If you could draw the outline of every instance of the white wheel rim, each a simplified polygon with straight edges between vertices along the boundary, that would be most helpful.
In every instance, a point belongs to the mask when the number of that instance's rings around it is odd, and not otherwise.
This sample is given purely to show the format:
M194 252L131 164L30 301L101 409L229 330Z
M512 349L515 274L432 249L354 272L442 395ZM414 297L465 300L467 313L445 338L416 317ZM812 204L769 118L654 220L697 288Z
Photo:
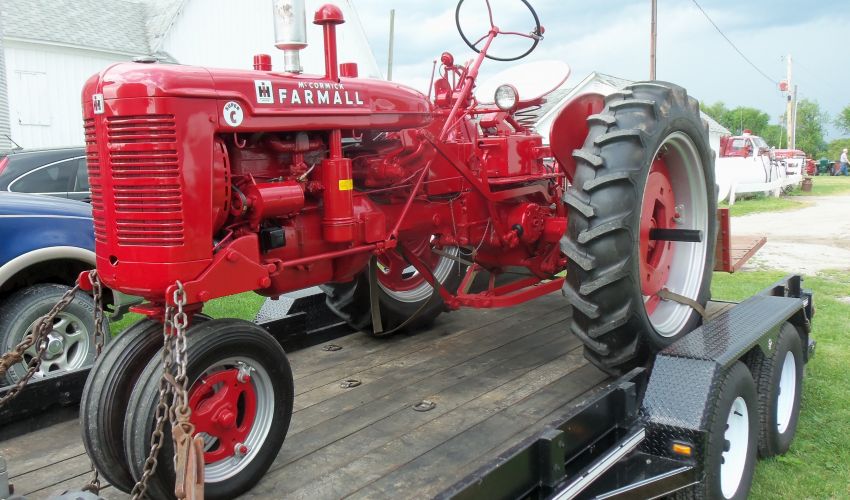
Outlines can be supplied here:
M73 370L84 366L89 358L89 351L92 340L88 329L83 321L73 314L64 311L57 314L54 319L52 328L44 342L47 344L42 362L38 370L34 373L34 378L40 378ZM25 365L36 355L40 346L34 345L25 351L24 361ZM37 327L38 319L31 324L27 330L18 335L17 343Z
M778 391L776 413L776 422L779 434L783 434L788 428L792 417L794 404L796 393L796 359L792 352L788 351L785 356L780 377Z
M705 273L705 267L708 251L708 195L702 159L694 143L688 135L682 132L675 132L667 136L653 156L654 159L663 148L667 148L664 158L668 169L670 182L675 198L675 203L683 207L678 226L684 229L695 229L703 231L703 241L699 243L681 242L673 242L673 256L665 288L675 293L697 300ZM694 311L690 306L673 301L662 301L649 316L650 321L658 335L667 338L676 336L682 332ZM649 300L650 296L644 296L644 302Z
M249 449L246 454L239 456L231 456L205 465L204 474L206 483L216 483L229 479L244 470L256 457L269 434L275 413L274 390L270 376L260 363L254 359L242 356L224 359L210 366L205 373L212 373L221 369L228 369L243 365L250 373L251 383L254 387L257 399L255 420L250 431L243 444ZM206 440L208 436L198 433Z
M425 280L418 286L409 290L394 290L387 286L379 279L378 284L385 293L399 302L410 303L416 303L430 298L433 292L433 287ZM441 284L445 282L454 268L455 260L445 256L441 256L432 272L436 280ZM442 249L443 253L456 257L459 255L459 247L451 246ZM419 273L412 265L407 267L404 271L405 275L415 276ZM379 262L379 273L384 271Z
M728 442L728 450L722 453L720 472L721 491L725 498L732 498L737 492L746 466L749 444L749 420L747 404L743 398L739 396L733 402L727 417L726 428L724 435L725 446Z

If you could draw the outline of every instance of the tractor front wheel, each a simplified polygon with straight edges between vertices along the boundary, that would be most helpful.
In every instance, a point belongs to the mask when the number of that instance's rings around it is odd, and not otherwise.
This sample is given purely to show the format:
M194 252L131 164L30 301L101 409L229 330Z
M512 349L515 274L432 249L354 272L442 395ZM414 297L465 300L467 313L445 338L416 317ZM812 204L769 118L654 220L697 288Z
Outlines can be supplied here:
M278 454L287 433L292 413L294 393L292 372L284 351L275 339L261 327L245 321L233 319L218 319L191 326L187 333L187 370L189 386L188 401L196 434L204 439L204 498L214 499L234 498L250 489L262 478ZM151 444L151 433L154 428L162 366L160 352L146 367L131 394L128 407L134 410L128 415L124 425L125 451L134 480L140 479ZM171 458L174 454L170 428L166 424L156 473L151 476L147 489L149 498L173 498L175 476Z
M569 258L564 293L573 307L572 331L585 343L585 356L601 369L617 375L645 361L651 353L660 350L694 328L702 317L682 296L704 306L709 297L716 237L716 201L713 159L708 143L707 126L700 118L698 104L683 88L664 82L635 83L607 97L605 107L599 114L588 116L589 134L582 149L574 151L577 167L573 181L563 200L570 208L568 230L562 241L562 250ZM699 241L683 241L687 236L693 239L696 234Z

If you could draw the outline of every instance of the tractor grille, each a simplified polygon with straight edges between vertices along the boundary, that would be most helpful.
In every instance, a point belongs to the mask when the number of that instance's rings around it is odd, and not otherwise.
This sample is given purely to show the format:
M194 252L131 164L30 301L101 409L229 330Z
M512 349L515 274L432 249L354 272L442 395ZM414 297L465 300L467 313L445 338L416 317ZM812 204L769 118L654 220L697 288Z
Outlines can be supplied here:
M113 196L117 242L122 245L151 246L178 246L183 244L184 238L183 204L180 180L180 157L177 148L174 115L109 116L106 122Z
M94 119L88 118L84 120L84 132L88 173L91 193L91 201L94 223L94 233L96 242L106 243L106 227L104 217L103 193L102 189L101 166L97 149Z

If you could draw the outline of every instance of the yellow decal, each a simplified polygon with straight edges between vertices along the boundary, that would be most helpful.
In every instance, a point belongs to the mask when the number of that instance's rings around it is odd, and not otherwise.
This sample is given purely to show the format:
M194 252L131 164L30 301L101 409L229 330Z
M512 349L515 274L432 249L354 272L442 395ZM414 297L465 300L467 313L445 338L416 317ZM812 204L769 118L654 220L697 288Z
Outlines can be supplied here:
M353 180L351 179L340 179L339 182L339 190L342 191L352 190L353 188Z

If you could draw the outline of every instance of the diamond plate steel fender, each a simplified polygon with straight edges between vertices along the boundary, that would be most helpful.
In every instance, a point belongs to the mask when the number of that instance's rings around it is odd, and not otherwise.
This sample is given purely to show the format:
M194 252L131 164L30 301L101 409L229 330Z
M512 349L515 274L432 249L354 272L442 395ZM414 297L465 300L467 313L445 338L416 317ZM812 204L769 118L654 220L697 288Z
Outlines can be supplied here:
M701 469L703 451L707 441L708 413L715 386L726 369L740 359L746 361L747 354L757 348L767 352L773 350L782 324L790 320L795 324L808 304L807 297L798 298L763 295L756 295L716 316L657 355L642 404L641 415L647 426L647 437L642 446L642 450L655 455L679 459L683 458L672 453L671 448L674 442L684 442L693 445L692 463ZM808 335L804 328L797 326L801 335Z

